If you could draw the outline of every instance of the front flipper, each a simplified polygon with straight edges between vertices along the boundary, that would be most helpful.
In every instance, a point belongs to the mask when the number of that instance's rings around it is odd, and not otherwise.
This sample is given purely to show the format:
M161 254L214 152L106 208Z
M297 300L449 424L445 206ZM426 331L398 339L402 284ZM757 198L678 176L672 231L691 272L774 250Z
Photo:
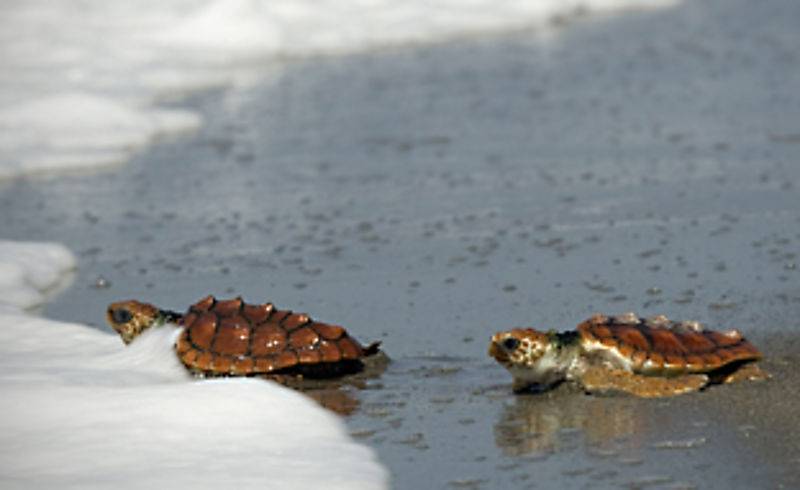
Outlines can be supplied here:
M671 377L644 376L623 370L616 370L600 367L588 367L578 381L588 393L624 392L637 396L647 398L654 398L672 396L700 390L708 384L709 380L705 374L693 374Z
M564 380L560 380L549 384L531 383L530 381L518 379L513 380L512 388L513 392L518 394L529 393L543 393L555 387Z

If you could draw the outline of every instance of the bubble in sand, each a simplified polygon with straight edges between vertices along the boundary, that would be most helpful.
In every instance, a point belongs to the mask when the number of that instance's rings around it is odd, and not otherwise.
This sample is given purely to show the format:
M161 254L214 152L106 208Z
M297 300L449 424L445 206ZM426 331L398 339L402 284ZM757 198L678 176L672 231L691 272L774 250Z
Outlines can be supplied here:
M106 289L110 287L111 286L111 282L106 278L102 276L97 276L92 284L92 287L96 289Z

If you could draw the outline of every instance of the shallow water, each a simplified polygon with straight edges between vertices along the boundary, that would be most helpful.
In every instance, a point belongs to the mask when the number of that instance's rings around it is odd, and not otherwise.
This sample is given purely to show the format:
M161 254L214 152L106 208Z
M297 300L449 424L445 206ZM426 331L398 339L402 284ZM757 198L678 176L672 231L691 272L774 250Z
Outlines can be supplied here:
M0 183L1 221L6 237L66 242L81 258L75 285L46 308L47 316L101 326L106 303L133 296L177 309L209 293L265 300L347 326L360 340L381 339L394 363L363 390L348 390L359 406L346 420L355 437L376 449L398 488L669 488L792 487L800 477L796 430L783 424L797 416L796 377L787 367L798 361L798 244L800 240L798 115L797 6L789 0L752 8L747 2L693 2L674 10L573 23L557 42L545 44L528 32L336 58L286 62L282 77L270 85L207 94L185 101L210 122L197 136L156 147L124 168L99 174ZM737 327L764 349L775 378L767 383L732 386L666 401L587 397L566 388L536 398L511 395L508 375L485 355L491 332L516 325L568 329L595 312L628 312L702 321L712 327Z
M391 0L353 1L285 0L138 0L122 3L87 0L52 2L45 0L6 0L0 8L0 54L5 70L0 79L0 179L43 173L88 170L125 164L137 150L149 147L154 139L193 131L203 123L198 113L182 108L166 108L164 103L189 92L233 85L248 85L279 68L274 60L288 57L337 55L411 43L424 43L523 26L536 30L542 38L551 34L550 23L578 12L619 12L631 7L646 10L672 7L679 0L539 0L534 3L519 0L491 1L408 0L400 6Z

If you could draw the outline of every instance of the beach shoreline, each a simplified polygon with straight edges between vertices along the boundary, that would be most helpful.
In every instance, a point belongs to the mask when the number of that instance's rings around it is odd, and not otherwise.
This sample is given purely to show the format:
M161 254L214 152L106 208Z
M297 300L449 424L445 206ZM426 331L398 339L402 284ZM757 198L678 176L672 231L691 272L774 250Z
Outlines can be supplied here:
M401 46L344 56L280 61L279 76L264 84L193 95L183 103L207 122L196 134L157 144L124 166L96 173L0 182L4 238L63 242L79 259L73 285L44 306L44 316L104 329L103 313L110 302L133 297L178 310L209 294L269 302L343 325L359 339L380 341L392 361L383 374L348 392L358 407L344 422L354 439L372 448L390 472L394 488L670 488L795 487L800 485L798 433L800 337L797 245L800 241L798 110L797 6L789 0L755 6L746 1L702 0L659 11L577 18L551 39L526 30L427 45ZM766 354L762 366L774 376L766 382L712 387L704 392L663 400L586 396L567 386L538 397L512 395L509 375L485 354L490 334L516 325L566 330L595 313L616 314L627 312L698 321L713 329L737 328Z

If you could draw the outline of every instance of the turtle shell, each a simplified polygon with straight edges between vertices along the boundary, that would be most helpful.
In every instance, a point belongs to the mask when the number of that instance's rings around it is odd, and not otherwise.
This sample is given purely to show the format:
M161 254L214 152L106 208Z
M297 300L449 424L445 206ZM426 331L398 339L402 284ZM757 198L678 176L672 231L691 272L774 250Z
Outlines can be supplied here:
M214 376L249 376L287 374L300 374L311 377L327 377L358 371L362 368L361 357L377 352L377 343L365 348L342 327L316 322L304 314L275 308L271 303L259 304L247 304L240 298L221 300L209 296L194 304L178 322L185 327L174 346L179 358L193 372Z
M705 330L696 322L673 322L663 316L644 319L630 313L615 317L597 315L582 323L577 327L582 344L587 351L604 350L629 363L633 372L652 375L694 373L709 373L760 359L762 354L736 330L722 332Z

